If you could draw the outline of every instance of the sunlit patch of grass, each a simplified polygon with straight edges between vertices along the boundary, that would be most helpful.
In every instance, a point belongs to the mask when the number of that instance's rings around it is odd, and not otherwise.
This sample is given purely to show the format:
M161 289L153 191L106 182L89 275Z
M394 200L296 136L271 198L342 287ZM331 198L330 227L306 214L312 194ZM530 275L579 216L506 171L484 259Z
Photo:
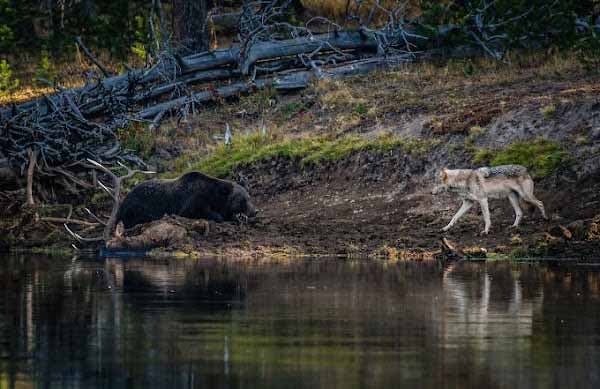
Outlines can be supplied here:
M361 97L356 97L351 84L340 80L323 79L318 82L315 89L319 94L319 101L324 109L329 110L339 110L339 109L355 111L355 112L362 111L366 112L368 108L367 104L367 100Z
M306 155L312 149L318 147L319 139L291 139L276 143L273 135L263 136L260 132L246 136L242 136L235 138L231 146L220 145L215 148L209 156L194 163L184 171L198 170L219 177L224 177L230 174L235 167L241 164L246 164L279 156L283 157L294 158L300 157Z
M275 136L252 134L237 138L231 146L220 145L207 157L192 164L188 163L184 171L198 170L219 177L225 177L231 174L236 167L245 164L249 164L278 157L297 160L303 165L318 164L325 161L333 161L342 159L358 151L369 151L381 153L400 147L405 153L416 156L424 154L437 144L437 141L400 138L389 134L383 134L373 139L369 139L356 135L333 139L323 136L307 138L286 139L278 142ZM183 171L179 171L169 175L174 176Z
M490 162L494 157L496 154L494 150L485 148L483 148L476 151L473 157L473 162L476 164L490 164Z
M47 53L42 52L37 54L24 53L9 64L14 70L13 75L15 79L19 81L19 87L10 93L0 95L0 105L25 102L41 96L55 93L56 89L48 85L43 84L36 80L37 75L49 77L49 81L57 83L60 87L68 89L82 87L85 83L85 73L98 73L98 69L79 53L65 55L59 58L47 56ZM123 61L116 60L108 51L94 53L98 59L108 71L115 75L126 71L124 63L133 68L140 68L144 64L140 59L133 56ZM40 72L40 68L52 69L51 74L41 74L46 72Z
M469 129L469 135L467 136L473 140L474 140L478 137L484 133L485 133L485 129L479 126L474 126Z
M567 152L558 143L542 139L538 139L533 141L526 141L516 142L503 149L498 150L488 149L481 149L474 155L473 162L480 164L488 164L492 166L511 164L518 164L527 167L534 176L542 177L549 176L569 161Z

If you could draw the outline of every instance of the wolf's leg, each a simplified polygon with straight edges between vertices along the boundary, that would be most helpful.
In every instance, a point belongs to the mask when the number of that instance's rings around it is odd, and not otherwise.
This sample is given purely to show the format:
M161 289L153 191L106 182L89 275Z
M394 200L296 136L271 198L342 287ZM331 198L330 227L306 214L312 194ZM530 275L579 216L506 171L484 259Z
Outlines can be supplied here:
M448 231L458 220L461 217L472 207L473 203L471 200L468 200L464 199L462 205L455 215L453 217L447 226L446 226L441 230L445 231Z
M537 207L540 211L544 219L548 219L546 215L544 206L542 202L536 198L533 192L534 188L534 184L532 179L526 179L522 184L522 193L519 193L524 200L532 204Z
M488 234L491 224L490 214L489 209L487 197L479 201L481 207L485 225L484 230L483 232L482 230L482 234Z
M518 227L520 223L523 213L519 205L519 200L518 196L514 193L509 193L508 198L515 212L515 220L512 226L513 227Z

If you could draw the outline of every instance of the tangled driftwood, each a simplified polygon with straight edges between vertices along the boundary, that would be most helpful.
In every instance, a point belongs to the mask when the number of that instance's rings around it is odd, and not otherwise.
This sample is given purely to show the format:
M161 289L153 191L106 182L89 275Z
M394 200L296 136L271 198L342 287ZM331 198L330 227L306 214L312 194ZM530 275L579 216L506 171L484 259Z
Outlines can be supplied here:
M105 187L115 204L101 239L107 240L115 225L114 215L118 204L122 178L118 178L111 169L128 169L127 178L134 173L126 166L147 167L132 151L123 148L119 141L118 131L134 122L145 123L152 132L170 114L184 116L208 102L238 95L269 86L279 90L292 90L306 87L312 78L338 77L363 73L393 63L410 61L423 39L413 34L391 12L389 22L381 28L374 29L363 23L353 30L346 30L321 18L312 19L304 26L293 26L281 18L290 1L273 0L269 2L246 2L239 17L240 44L233 47L181 57L166 50L157 56L155 63L147 68L131 70L123 74L110 77L108 72L78 38L77 43L89 59L100 69L101 77L90 78L84 87L65 90L59 87L55 94L41 97L33 101L0 109L0 170L25 178L26 204L35 205L35 197L50 201L62 192L77 194L83 189L91 189L100 187L97 172L109 176L114 184L112 189ZM85 239L69 229L73 236L81 240ZM100 218L91 216L96 224Z

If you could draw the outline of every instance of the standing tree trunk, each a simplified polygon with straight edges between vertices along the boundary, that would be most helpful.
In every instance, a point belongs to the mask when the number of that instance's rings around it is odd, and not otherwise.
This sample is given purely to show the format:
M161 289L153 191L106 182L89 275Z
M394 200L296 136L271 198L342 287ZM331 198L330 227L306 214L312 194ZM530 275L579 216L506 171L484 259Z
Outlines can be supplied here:
M210 46L210 35L207 23L208 14L209 10L212 6L212 0L172 0L173 29L175 43L185 52L196 52L208 50Z
M93 0L82 0L82 12L84 16L91 20L95 20L96 12L95 1Z

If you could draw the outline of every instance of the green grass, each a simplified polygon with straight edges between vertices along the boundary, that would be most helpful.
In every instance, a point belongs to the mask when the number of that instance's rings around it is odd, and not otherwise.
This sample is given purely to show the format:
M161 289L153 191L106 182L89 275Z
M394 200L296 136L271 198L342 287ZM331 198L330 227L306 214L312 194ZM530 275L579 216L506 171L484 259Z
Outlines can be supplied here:
M220 146L205 158L181 170L187 171L198 170L217 177L228 177L237 166L258 162L277 157L281 157L300 161L302 165L318 164L324 161L340 160L356 152L366 150L383 153L400 147L404 152L414 156L422 155L431 149L438 142L399 138L388 134L369 139L356 135L335 139L324 137L318 137L277 141L271 136L263 136L259 134L254 134L237 138L230 147ZM179 161L176 166L183 167L186 163Z
M487 164L494 166L509 164L518 164L527 167L534 176L541 177L545 177L551 175L560 167L568 162L568 158L567 153L558 143L542 139L531 141L516 142L501 150L483 149L477 151L473 158L473 162L479 164Z
M304 103L300 102L293 102L285 105L281 108L281 112L284 120L289 120L295 116L302 111L306 109L306 105Z
M548 105L542 108L540 111L544 117L544 118L549 119L553 117L556 113L556 106L552 104L550 105Z

